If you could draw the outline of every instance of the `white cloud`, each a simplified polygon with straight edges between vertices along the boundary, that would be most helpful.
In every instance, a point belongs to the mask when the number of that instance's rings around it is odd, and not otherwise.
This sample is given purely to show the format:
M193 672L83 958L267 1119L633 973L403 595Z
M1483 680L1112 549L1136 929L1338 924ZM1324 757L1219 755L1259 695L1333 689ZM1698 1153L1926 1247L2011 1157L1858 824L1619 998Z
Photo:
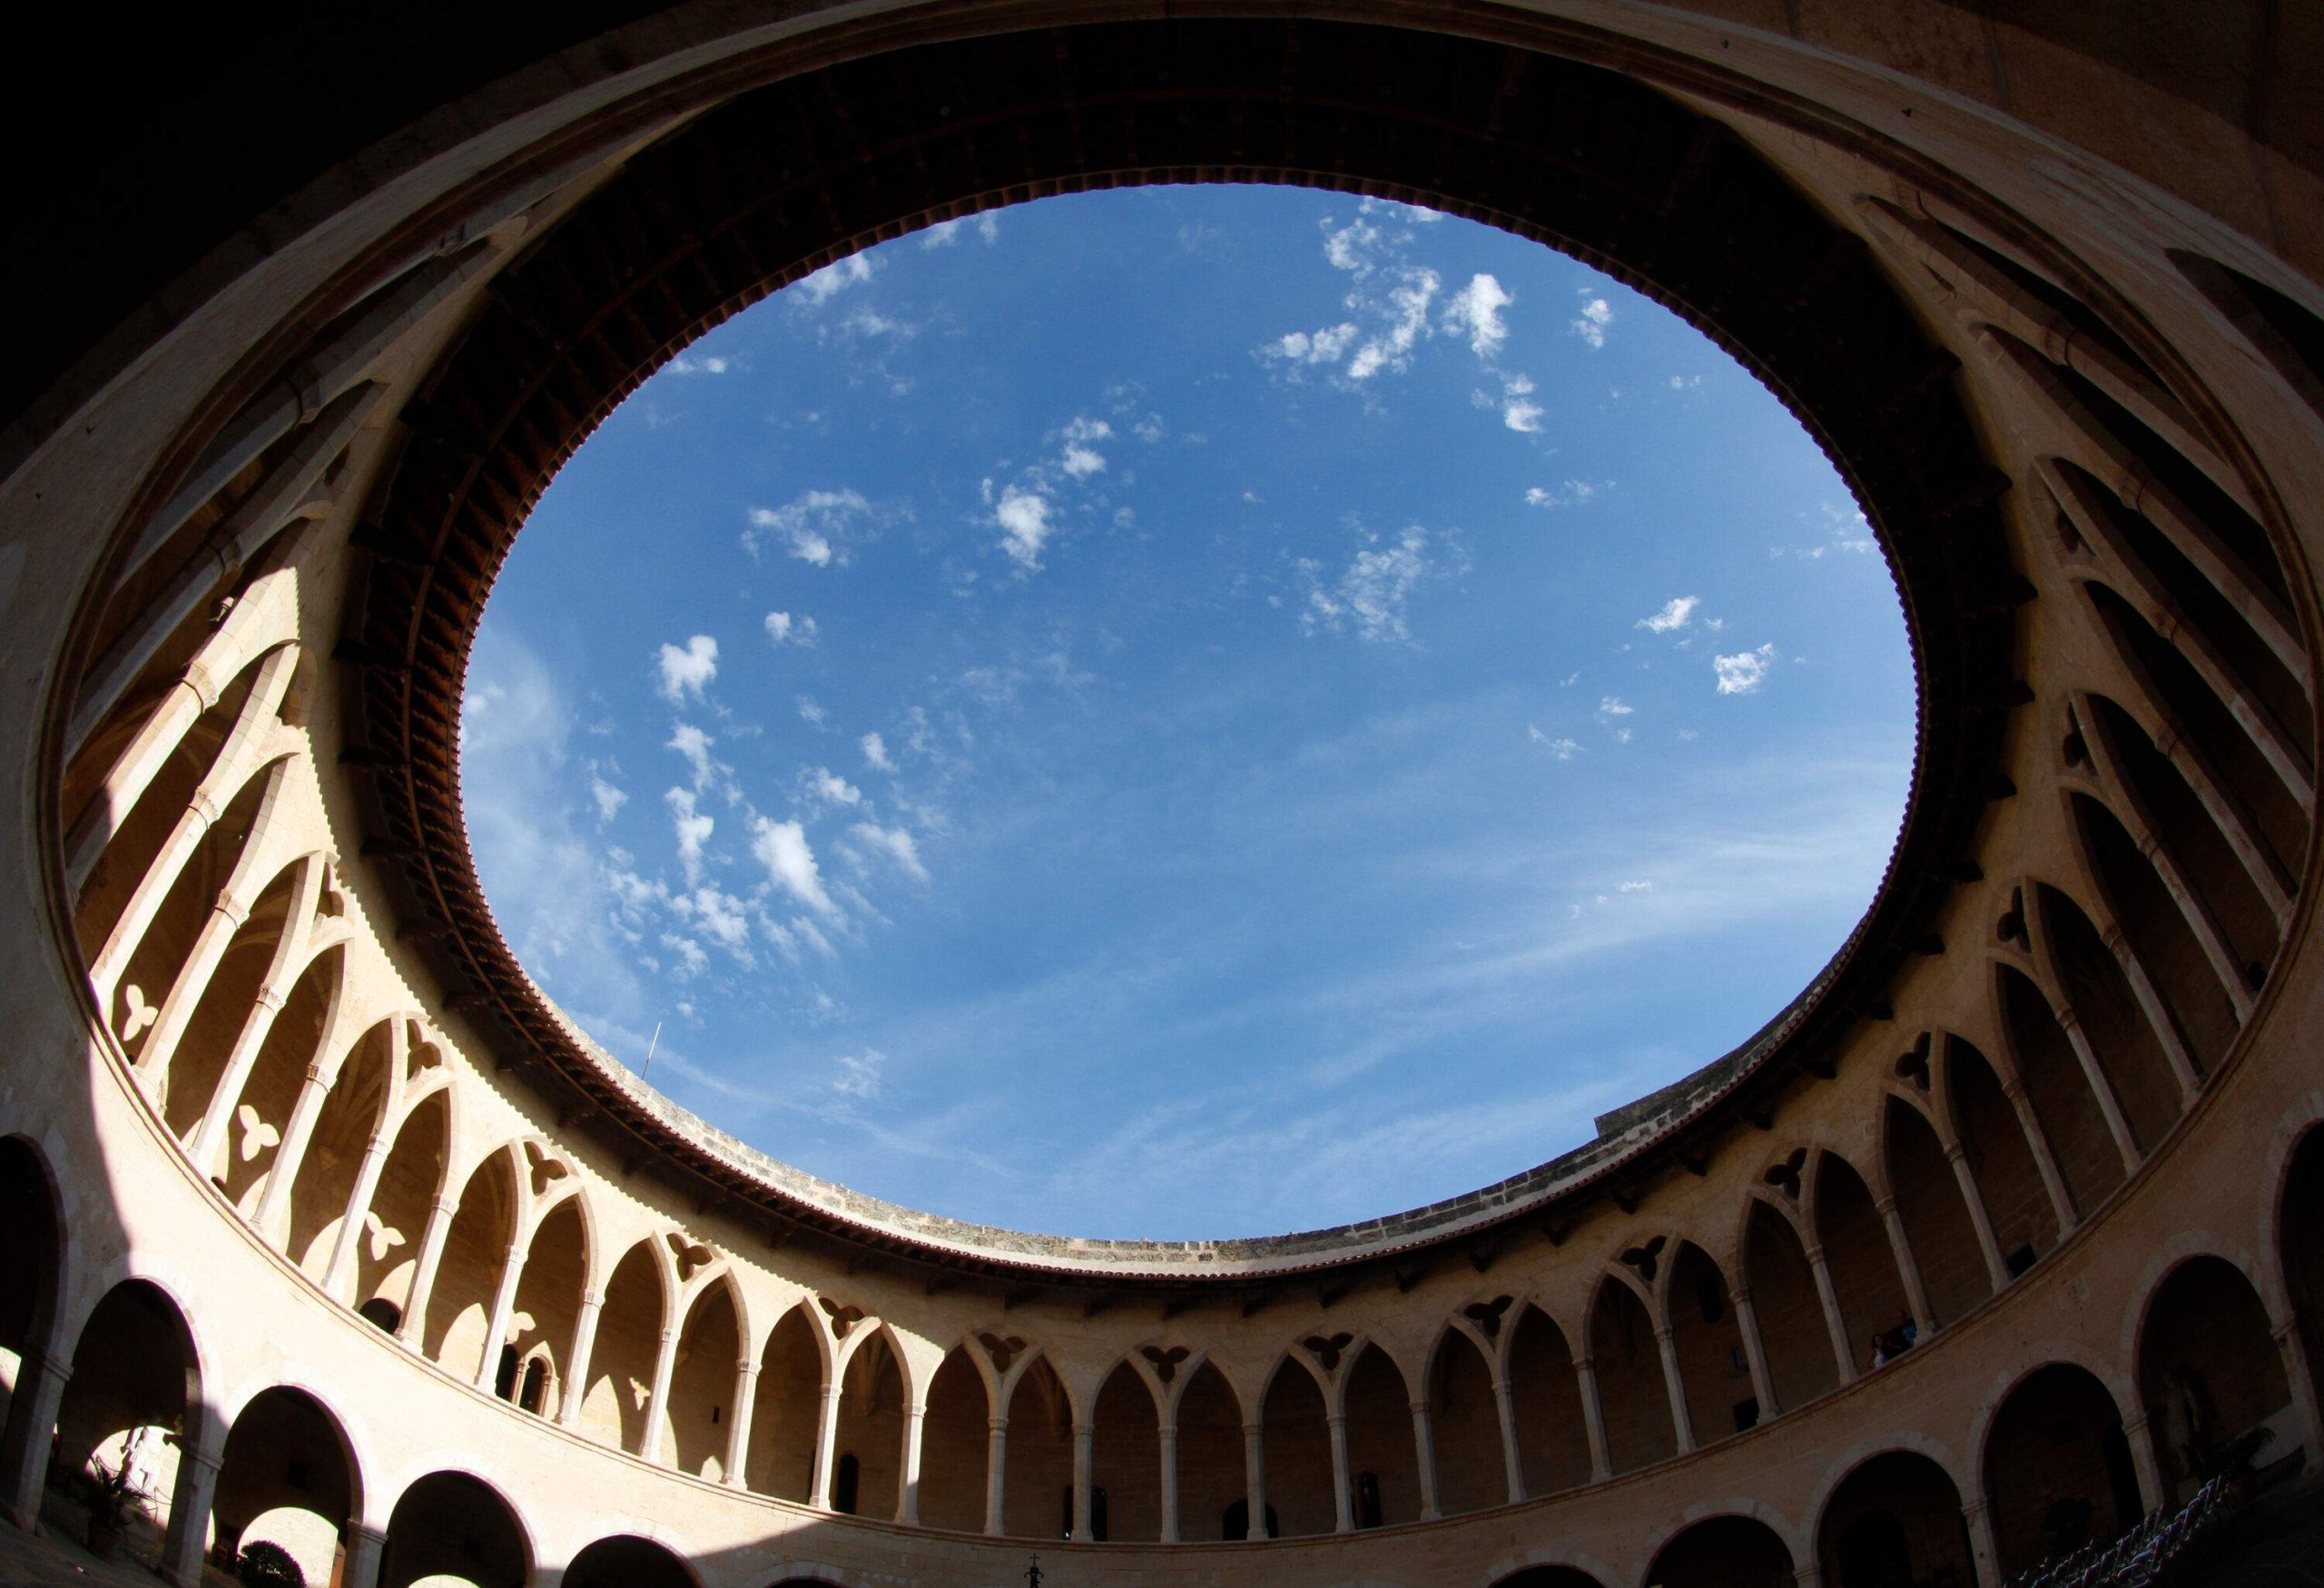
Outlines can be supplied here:
M1526 491L1525 499L1528 505L1551 508L1585 505L1605 491L1612 488L1614 482L1608 480L1596 482L1570 478L1555 488L1534 486Z
M1635 708L1617 696L1609 695L1602 697L1597 712L1602 720L1611 720L1633 715Z
M704 356L698 359L682 353L663 365L661 372L682 376L695 374L722 375L728 372L733 366L730 359L721 356Z
M1040 554L1044 545L1055 530L1049 520L1051 503L1047 497L1012 485L1005 489L994 513L994 520L1004 532L1000 548L1026 572L1037 571L1040 567Z
M762 815L753 820L753 854L766 869L771 881L813 911L828 919L838 920L841 914L821 879L819 867L800 823L793 821L778 822Z
M816 643L817 625L812 617L793 616L790 612L769 612L763 620L765 630L772 644L778 647L790 645L804 648L811 647Z
M610 823L628 798L626 793L599 774L592 774L588 789L601 825Z
M1775 662L1777 654L1775 645L1769 643L1752 650L1728 656L1717 656L1712 659L1719 695L1739 695L1754 693L1758 690Z
M861 803L861 792L841 776L825 767L816 766L806 769L804 776L809 791L813 797L826 803L853 806Z
M872 528L873 508L858 491L813 489L803 493L778 508L753 508L748 514L749 528L741 538L744 548L756 559L770 542L794 557L816 567L847 564L852 558L851 545Z
M1502 311L1515 301L1491 274L1479 273L1447 302L1444 321L1449 328L1468 333L1472 352L1481 359L1495 359L1507 340L1508 329Z
M1301 558L1297 568L1309 586L1307 601L1299 619L1303 633L1336 632L1351 626L1360 638L1369 642L1406 642L1411 638L1406 609L1411 596L1423 582L1443 571L1431 547L1431 533L1422 526L1409 526L1392 543L1371 532L1346 568L1328 586L1320 579L1321 565L1314 559Z
M873 273L873 262L868 254L859 253L836 261L812 273L794 284L794 290L812 304L820 306L846 287L868 281Z
M1669 378L1669 385L1671 390L1679 390L1699 388L1702 382L1702 377L1698 374L1689 376L1674 375Z
M918 854L915 841L910 833L901 828L891 828L866 822L854 824L850 831L857 840L868 847L885 853L899 866L918 880L924 882L930 877Z
M875 731L862 735L859 742L866 764L874 770L891 773L897 771L897 765L890 756L882 735Z
M664 697L674 704L680 704L688 694L701 699L704 689L716 675L717 640L706 635L694 635L683 648L666 643L660 646L658 658L659 689Z
M879 1095L881 1086L881 1070L886 1060L884 1053L868 1048L862 1055L836 1055L832 1060L838 1074L829 1082L830 1090L842 1096L868 1100Z
M1555 758L1561 761L1571 761L1581 751L1581 745L1571 737L1551 737L1537 726L1529 725L1529 736L1533 743L1541 745Z
M746 965L755 962L749 950L751 920L746 901L706 884L689 893L675 894L670 901L671 909Z
M692 725L680 722L674 725L673 736L664 747L676 751L687 759L692 767L694 790L704 789L712 780L717 767L709 752L714 741L702 730Z
M1428 334L1430 306L1442 280L1433 270L1414 266L1404 271L1399 284L1390 291L1388 304L1393 317L1387 330L1367 340L1345 367L1346 379L1361 383L1383 370L1399 373L1409 367L1411 354L1418 340Z
M661 943L679 957L674 972L682 979L690 977L702 972L708 965L708 956L697 942L672 933L663 933L660 939Z
M830 712L810 696L803 695L794 698L800 718L818 729L826 726Z
M1530 377L1520 374L1504 377L1503 382L1502 415L1506 428L1518 433L1531 434L1540 432L1544 411L1542 407L1531 399L1536 386Z
M1279 338L1266 351L1296 363L1315 364L1336 364L1360 332L1354 322L1344 322L1338 325L1311 332L1292 331Z
M1617 892L1620 893L1632 894L1649 893L1653 891L1655 885L1651 881L1642 880L1626 880L1618 884Z
M1608 329L1614 316L1610 302L1604 297L1592 297L1585 303L1578 317L1571 321L1571 330L1592 349L1601 349L1605 345Z
M690 883L698 880L705 844L714 828L714 818L697 812L694 791L682 787L673 787L665 792L665 797L672 811L680 862Z
M1685 628L1689 624L1696 608L1699 606L1699 597L1691 596L1670 598L1659 611L1638 621L1635 626L1658 634L1668 633Z

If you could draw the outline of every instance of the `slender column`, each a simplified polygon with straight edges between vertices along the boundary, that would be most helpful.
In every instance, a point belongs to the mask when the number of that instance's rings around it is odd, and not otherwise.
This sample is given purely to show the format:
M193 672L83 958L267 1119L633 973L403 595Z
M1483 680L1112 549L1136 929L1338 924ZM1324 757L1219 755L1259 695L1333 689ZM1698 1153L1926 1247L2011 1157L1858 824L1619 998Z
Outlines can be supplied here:
M1845 1321L1822 1247L1818 1244L1805 1248L1838 1367L1839 1382L1844 1385L1853 1383L1859 1376L1851 1342L1847 1336Z
M1174 1406L1158 1428L1161 1494L1161 1514L1160 1543L1177 1543L1179 1537L1177 1434Z
M159 1573L176 1588L202 1588L204 1553L216 1482L222 1459L223 1431L218 1417L206 1410L198 1414L203 1428L197 1445L182 1447Z
M738 1359L730 1417L724 1483L732 1487L747 1488L746 1466L749 1440L753 1418L758 1365L748 1358Z
M332 1079L320 1060L310 1064L285 1125L253 1221L263 1238L279 1246L286 1236L282 1225L289 1198L302 1165Z
M444 1251L448 1228L458 1206L456 1198L441 1196L434 1199L422 1240L413 1282L397 1336L416 1350L424 1350L423 1320Z
M2063 1029L2115 1144L2126 1174L2134 1173L2141 1160L2138 1147L2108 1077L2080 1025L2077 1013L2069 1004L2054 1005L2054 1016Z
M1512 1386L1507 1377L1496 1376L1492 1384L1502 1442L1508 1504L1520 1504L1527 1498L1521 1452Z
M135 1057L135 1070L150 1089L159 1092L186 1027L235 937L246 922L251 902L238 896L231 887L213 901L210 912L156 1011L154 1021L139 1045ZM124 971L129 962L124 956L121 966Z
M809 1504L815 1508L826 1511L831 1509L833 1473L837 1458L837 1428L842 1386L837 1378L825 1381L822 1388L818 1416L814 1471Z
M384 1122L367 1143L349 1198L324 1282L324 1288L339 1300L347 1301L356 1269L360 1239L391 1143Z
M1351 1476L1349 1472L1344 1415L1334 1412L1328 1416L1329 1439L1333 1465L1335 1513L1335 1530L1341 1534L1354 1531L1354 1517Z
M988 1535L1000 1535L1004 1529L1005 1478L1007 1453L1008 1417L996 1415L988 1418L989 1431L984 1531Z
M1243 1429L1246 1482L1246 1500L1247 1514L1246 1538L1263 1539L1268 1536L1265 1522L1267 1505L1263 1426L1259 1422L1246 1423Z
M1421 1499L1421 1521L1433 1521L1442 1516L1431 1410L1426 1398L1420 1397L1410 1402Z
M2150 1419L2142 1406L2135 1415L2123 1419L2122 1429L2132 1455L2142 1505L2148 1514L2159 1514L2169 1506L2169 1495Z
M2167 1007L2140 959L2117 922L2109 922L2103 935L2106 945L2114 956L2145 1018L2147 1026L2164 1053L2179 1087L2182 1111L2191 1106L2202 1083L2201 1077L2167 1011Z
M576 1425L581 1416L601 1309L605 1297L601 1291L590 1290L583 1293L576 1318L574 1340L566 1368L557 1422L568 1427Z
M204 713L216 705L219 690L210 673L197 663L172 686L169 694L155 707L65 837L64 856L68 891L77 898L103 851L169 757Z
M2307 1466L2313 1468L2324 1456L2324 1414L2320 1414L2316 1381L2302 1346L2297 1321L2289 1319L2271 1329L2281 1359L2303 1445L2308 1454Z
M1076 1540L1089 1540L1092 1536L1092 1492L1094 1456L1094 1428L1090 1423L1078 1422L1074 1425L1073 1507L1072 1533Z
M1594 1361L1589 1355L1580 1355L1572 1359L1583 1415L1591 1466L1591 1483L1606 1482L1612 1475L1600 1387L1594 1370Z
M667 1465L671 1455L665 1438L669 1396L680 1330L674 1327L665 1327L660 1334L640 1455L655 1465Z
M1884 1196L1876 1205L1920 1339L1925 1342L1935 1331L1936 1326L1924 1281L1894 1194Z
M182 813L143 877L140 880L109 938L90 964L91 981L99 995L100 1008L110 1010L116 981L129 963L162 903L218 814L206 786L197 791L192 804ZM203 938L207 938L213 922L205 924Z
M349 1525L345 1553L340 1581L340 1588L378 1588L386 1542L385 1532L358 1524Z
M51 1443L64 1392L72 1373L71 1363L36 1346L25 1351L6 1417L5 1444L0 1444L0 1511L13 1525L28 1532L35 1528L42 1499Z
M1749 1288L1738 1287L1730 1292L1747 1363L1763 1422L1778 1415L1781 1409L1776 1393Z
M2061 1233L2073 1229L2079 1220L2069 1191L2044 1132L2026 1094L2021 1079L2013 1074L2003 1081L2004 1092L2013 1108L2051 1200Z
M1674 1331L1669 1325L1658 1325L1654 1331L1663 1373L1679 1453L1685 1454L1698 1447L1676 1350Z
M900 1524L917 1524L919 1521L919 1494L925 1404L914 1404L906 1407L901 1436L898 1507L895 1519Z
M491 1394L496 1388L500 1353L507 1336L521 1277L527 1257L527 1247L513 1242L506 1249L504 1267L491 1308L480 1362L476 1378L477 1386Z
M1963 1515L1969 1532L1975 1578L1979 1588L2003 1588L2004 1579L2001 1570L1997 1540L1987 1504L1981 1494L1963 1504Z
M188 1157L205 1172L215 1172L227 1129L260 1053L289 994L287 991L269 984L258 991L205 1111L188 1147Z
M2006 1287L2011 1277L1987 1209L1965 1150L1958 1141L1945 1143L1945 1153L1950 1162L1988 1270L1991 1287L1996 1294Z

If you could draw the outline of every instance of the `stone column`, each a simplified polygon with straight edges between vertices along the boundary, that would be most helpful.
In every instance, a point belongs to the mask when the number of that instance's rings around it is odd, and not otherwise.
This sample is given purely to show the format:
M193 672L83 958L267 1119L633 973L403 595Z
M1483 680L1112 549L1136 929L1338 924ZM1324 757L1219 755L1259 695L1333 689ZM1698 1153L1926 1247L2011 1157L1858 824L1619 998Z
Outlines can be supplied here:
M1086 1541L1092 1537L1092 1486L1094 1458L1094 1427L1088 1422L1077 1422L1073 1428L1074 1453L1073 1465L1072 1535L1076 1540Z
M837 1426L842 1385L834 1377L822 1384L819 1406L813 1475L809 1504L816 1509L830 1511L834 1471L837 1458Z
M989 1435L984 1532L990 1535L1000 1535L1004 1530L1005 1483L1008 1417L994 1415L988 1419Z
M2003 1080L2004 1093L2010 1102L2053 1205L2061 1235L2075 1228L2079 1220L2070 1193L2038 1118L2024 1090L2022 1079L2013 1073Z
M384 1558L386 1535L384 1532L358 1524L350 1524L348 1529L339 1588L377 1588Z
M567 1427L577 1425L583 1409L596 1330L605 1297L601 1291L584 1292L576 1318L574 1340L566 1374L557 1421Z
M253 1221L262 1237L280 1248L283 1239L282 1224L290 1192L300 1169L331 1080L320 1061L310 1063L283 1129Z
M350 1300L349 1290L356 1270L360 1240L390 1145L385 1120L368 1140L349 1198L324 1282L324 1288L335 1298L344 1303Z
M1492 1384L1502 1448L1507 1499L1512 1504L1521 1503L1527 1498L1521 1452L1512 1386L1507 1377L1495 1376Z
M1896 1197L1892 1194L1881 1197L1876 1205L1916 1328L1918 1341L1925 1342L1934 1334L1936 1325L1925 1286Z
M1837 1365L1839 1384L1852 1384L1860 1375L1855 1360L1854 1346L1847 1335L1845 1320L1821 1244L1807 1247L1806 1253Z
M2166 1005L2117 921L2109 921L2102 936L2130 985L2150 1031L2163 1051L2180 1090L2181 1110L2191 1107L2201 1086L2201 1079L2170 1019Z
M1263 1539L1268 1536L1265 1521L1267 1504L1263 1427L1259 1422L1245 1423L1243 1430L1246 1483L1246 1501L1247 1513L1246 1538Z
M1159 1543L1177 1543L1179 1537L1177 1444L1174 1406L1158 1427L1161 1519Z
M1433 1521L1442 1516L1431 1410L1425 1396L1411 1400L1410 1406L1415 1446L1416 1468L1421 1495L1421 1521Z
M516 1297L527 1256L527 1247L513 1243L506 1248L504 1268L493 1301L480 1364L476 1378L477 1386L489 1394L496 1390L499 1358L509 1330Z
M746 1466L750 1435L754 1415L755 1388L759 1369L757 1364L745 1357L737 1361L735 1386L733 1395L724 1480L728 1486L747 1489Z
M2120 1106L2110 1080L2091 1046L2086 1033L2080 1027L2077 1013L2069 1003L2054 1004L2053 1012L2067 1037L2116 1146L2126 1175L2135 1172L2141 1159L2137 1144Z
M1661 1324L1655 1327L1655 1336L1665 1382L1679 1454L1690 1452L1698 1447L1675 1345L1675 1334L1670 1325Z
M203 1560L212 1506L222 1456L224 1435L219 1417L204 1409L191 1413L201 1421L202 1433L196 1445L181 1447L181 1457L159 1570L161 1575L175 1588L202 1588Z
M1591 1466L1591 1483L1606 1482L1612 1475L1600 1387L1594 1373L1594 1359L1587 1355L1580 1355L1572 1359L1583 1415Z
M1354 1526L1351 1475L1349 1472L1344 1414L1334 1412L1328 1415L1329 1444L1333 1466L1335 1513L1335 1532L1351 1533Z
M440 1196L435 1198L422 1240L412 1286L397 1334L398 1337L424 1355L423 1320L442 1258L450 1224L458 1206L456 1198Z
M1979 1588L2004 1588L2004 1580L2001 1570L1998 1544L1988 1506L1981 1494L1964 1504L1963 1515L1969 1532L1975 1578Z
M2273 1326L2271 1331L2280 1356L2307 1457L2307 1466L2312 1470L2324 1457L2324 1412L2320 1412L2316 1381L2306 1356L2296 1318Z
M2012 1278L1979 1188L1962 1145L1957 1140L1945 1144L1945 1153L1951 1165L1988 1270L1990 1285L1995 1294L2006 1287Z
M72 1365L40 1348L32 1347L24 1352L5 1424L5 1444L0 1444L0 1512L12 1524L30 1533L37 1524L51 1445L64 1391L72 1373Z
M1761 1422L1779 1415L1780 1409L1749 1289L1737 1287L1730 1293L1755 1396L1759 1406Z
M666 1447L665 1431L668 1421L668 1403L680 1331L675 1327L664 1327L660 1335L648 1402L642 1447L638 1454L652 1464L666 1465L674 1454Z
M924 1404L913 1404L906 1406L901 1436L901 1454L899 1480L899 1500L895 1521L903 1524L917 1524L919 1521L919 1491L925 1407Z
M187 1149L188 1156L205 1174L213 1172L218 1155L227 1145L227 1130L260 1052L289 994L289 990L271 984L260 988L214 1089L211 1101Z
M2142 1505L2149 1515L2162 1513L2169 1507L2170 1496L2150 1420L2142 1406L2135 1415L2123 1420L2122 1428L2132 1455Z

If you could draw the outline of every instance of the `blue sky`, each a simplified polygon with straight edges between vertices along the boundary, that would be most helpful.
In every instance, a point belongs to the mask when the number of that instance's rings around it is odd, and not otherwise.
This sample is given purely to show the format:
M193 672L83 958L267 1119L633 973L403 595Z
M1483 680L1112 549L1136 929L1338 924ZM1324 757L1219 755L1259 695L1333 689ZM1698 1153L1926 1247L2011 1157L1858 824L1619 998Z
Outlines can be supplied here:
M1263 1234L1362 1218L1468 1190L1589 1139L1591 1116L1679 1076L1746 1038L1807 981L1862 914L1886 862L1906 792L1915 730L1912 670L1890 575L1846 488L1806 434L1748 374L1676 317L1575 261L1485 227L1382 202L1293 190L1165 188L1050 199L901 239L821 271L712 333L644 386L579 451L520 536L487 611L468 675L461 754L470 841L502 931L544 990L635 1069L661 1022L653 1083L768 1153L873 1194L978 1221L1092 1237L1193 1238Z

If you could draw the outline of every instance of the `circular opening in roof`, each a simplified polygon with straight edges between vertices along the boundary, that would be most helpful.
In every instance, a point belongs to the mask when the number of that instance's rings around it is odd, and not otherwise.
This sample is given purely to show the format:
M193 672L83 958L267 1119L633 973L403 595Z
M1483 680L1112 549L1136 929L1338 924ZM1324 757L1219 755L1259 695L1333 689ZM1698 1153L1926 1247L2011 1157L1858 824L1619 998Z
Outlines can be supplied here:
M1458 1195L1588 1142L1595 1119L1743 1044L1799 994L1860 920L1886 869L1907 794L1915 737L1914 666L1889 571L1849 493L1806 432L1749 374L1680 319L1570 259L1489 228L1397 204L1288 189L1200 187L1059 197L920 232L835 264L730 321L663 369L585 445L543 499L494 588L463 701L462 779L470 843L497 922L528 972L600 1043L678 1102L770 1155L869 1193L968 1221L1111 1238L1223 1238L1350 1222Z

